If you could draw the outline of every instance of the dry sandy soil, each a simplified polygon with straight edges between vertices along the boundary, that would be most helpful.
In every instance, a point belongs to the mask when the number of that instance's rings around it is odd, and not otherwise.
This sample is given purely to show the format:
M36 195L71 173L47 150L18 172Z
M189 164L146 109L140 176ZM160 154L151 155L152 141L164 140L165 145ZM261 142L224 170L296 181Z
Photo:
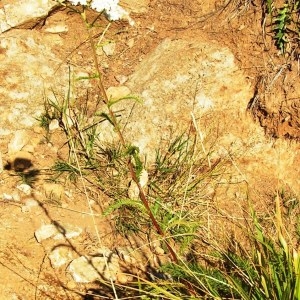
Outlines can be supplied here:
M117 85L115 74L130 75L134 70L135 66L165 38L177 39L197 36L216 41L222 45L229 47L234 54L239 68L245 70L255 92L260 94L260 101L254 104L249 103L250 113L254 116L249 121L263 127L271 138L289 138L294 143L300 139L300 106L297 91L299 83L289 79L299 78L297 61L290 61L288 69L282 69L285 76L281 76L266 95L266 86L287 63L277 52L270 37L262 34L261 25L263 16L260 1L230 1L229 5L212 4L210 0L198 1L152 0L146 13L138 14L131 14L136 23L136 27L131 27L124 21L112 24L106 38L116 40L116 54L109 58L109 71L104 70L104 82L107 87ZM33 235L34 231L40 226L42 220L46 223L56 220L61 223L69 223L75 220L77 225L85 229L84 233L72 246L79 253L86 253L87 249L98 247L93 222L89 215L82 212L88 212L88 208L79 184L77 189L69 180L63 188L69 192L70 197L65 196L59 199L61 206L54 199L27 213L20 210L27 199L23 196L20 202L1 201L0 224L1 239L0 244L0 267L1 271L0 288L0 299L93 299L83 296L91 286L76 284L60 269L56 270L50 266L47 254L53 245L45 243L37 243ZM55 50L56 55L73 64L85 66L91 64L92 58L86 39L85 29L79 25L81 21L79 16L65 9L54 11L47 19L47 23L62 21L68 26L69 32L61 34L65 42L63 47L59 46ZM36 198L39 198L38 192L48 174L47 169L57 160L56 151L51 152L51 147L59 148L66 142L61 134L54 134L51 139L52 147L46 143L36 146L36 157L32 159L35 168L41 170L36 182ZM126 245L127 241L118 236L111 221L99 217L95 220L104 244L111 249L116 245ZM1 182L12 191L21 180L20 176L16 175L12 167L1 175ZM257 191L261 191L260 199L274 192L273 186L274 182L262 181L258 182ZM98 192L99 203L95 206L95 211L100 214L108 201L102 193ZM42 21L34 30L44 35L45 25ZM41 138L45 133L36 127L36 137ZM274 95L281 97L281 101L272 101ZM294 101L292 105L285 99L295 99L299 102ZM95 34L101 34L101 27ZM129 46L133 38L133 47ZM63 149L59 155L64 156ZM106 297L112 296L107 292ZM280 102L281 108L277 109Z

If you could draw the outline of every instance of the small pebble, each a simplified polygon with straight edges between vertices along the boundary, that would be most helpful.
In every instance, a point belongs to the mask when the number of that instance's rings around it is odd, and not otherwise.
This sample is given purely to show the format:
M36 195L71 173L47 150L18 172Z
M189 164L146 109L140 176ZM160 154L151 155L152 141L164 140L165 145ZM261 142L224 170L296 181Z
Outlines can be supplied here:
M132 48L133 47L135 42L133 38L129 39L126 43L126 45L130 48Z
M108 56L112 56L114 54L116 46L116 43L112 41L107 43L102 47L104 53Z
M9 194L5 193L2 194L2 199L8 201L9 201L13 200L13 196Z
M118 273L117 276L117 281L121 284L125 284L129 281L128 280L127 276L123 273Z
M116 75L115 78L121 85L125 83L128 79L128 77L124 75Z
M16 187L16 188L24 193L24 194L28 195L32 194L31 193L32 188L27 184L21 184Z
M59 128L59 121L57 119L53 119L53 121L52 119L49 125L49 131L53 131Z

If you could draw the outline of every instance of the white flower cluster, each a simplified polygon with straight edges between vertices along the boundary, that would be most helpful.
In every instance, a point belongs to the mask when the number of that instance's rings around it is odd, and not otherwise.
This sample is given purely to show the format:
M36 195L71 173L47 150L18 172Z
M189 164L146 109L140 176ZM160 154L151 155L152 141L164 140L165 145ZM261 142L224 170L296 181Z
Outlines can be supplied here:
M130 25L134 25L134 21L130 18L129 13L119 5L119 0L69 0L69 2L73 5L78 5L78 4L90 7L91 8L98 12L100 12L104 11L107 17L110 21L113 21L122 19L126 19L129 21Z

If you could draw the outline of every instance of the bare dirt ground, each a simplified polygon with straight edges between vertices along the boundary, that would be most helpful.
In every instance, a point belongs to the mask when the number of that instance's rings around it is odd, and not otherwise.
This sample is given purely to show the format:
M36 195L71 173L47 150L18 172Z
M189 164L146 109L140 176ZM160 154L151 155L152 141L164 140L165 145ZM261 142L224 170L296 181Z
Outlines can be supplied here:
M222 45L229 47L234 54L238 65L247 73L254 90L253 98L259 93L260 99L254 103L249 99L249 114L254 117L248 121L264 127L267 134L274 138L287 138L293 142L300 139L300 103L297 93L299 82L299 72L296 61L287 63L277 52L269 35L262 35L261 24L263 16L260 1L231 1L225 8L222 4L214 5L209 1L183 1L171 0L167 1L155 0L150 2L148 12L141 14L131 14L137 25L133 28L124 21L113 23L105 37L116 41L116 54L108 58L102 65L108 64L110 68L104 68L104 80L106 87L117 85L116 75L130 75L137 64L165 38L175 39L201 37L205 40L215 40ZM88 206L81 190L83 188L79 181L76 189L72 182L68 181L63 189L69 192L68 196L59 197L43 202L41 206L28 212L22 212L22 207L28 198L22 197L20 202L1 201L0 222L0 264L1 274L0 283L1 299L93 299L83 296L91 286L76 284L60 269L56 270L51 267L47 255L51 246L47 242L37 243L33 235L34 231L40 226L41 220L45 222L73 223L85 229L84 234L71 246L79 253L85 253L86 249L97 248L93 222L88 213ZM46 21L33 29L43 36L47 25L61 20L68 26L69 31L60 35L65 44L53 48L57 56L73 64L86 68L92 64L92 58L86 38L86 32L81 23L80 17L65 8L52 13ZM35 181L33 197L39 201L42 197L39 193L48 175L47 171L59 157L64 157L66 152L64 135L57 133L52 135L50 145L44 141L44 131L35 127L35 138L39 141L32 162L35 169L41 170ZM117 235L112 222L99 216L96 221L104 245L112 249L116 245L127 245L125 241ZM1 183L5 185L7 190L13 190L22 179L11 166L1 176ZM261 180L257 182L256 193L261 193L258 198L264 201L268 193L272 194L275 182L268 179L261 178L261 174L256 174ZM100 191L94 208L100 215L107 202L106 197ZM266 89L280 70L285 74L273 83L266 93ZM95 36L101 34L103 28L95 29ZM271 100L275 97L281 97L281 102ZM53 146L60 151L54 151Z

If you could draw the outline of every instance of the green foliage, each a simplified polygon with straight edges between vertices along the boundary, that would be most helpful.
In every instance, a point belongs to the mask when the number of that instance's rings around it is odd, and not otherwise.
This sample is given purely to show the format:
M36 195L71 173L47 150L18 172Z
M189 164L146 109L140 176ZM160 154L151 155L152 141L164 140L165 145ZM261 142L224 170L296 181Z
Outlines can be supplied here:
M20 178L21 183L27 184L28 185L32 187L34 187L34 185L38 178L38 176L40 173L40 171L35 169L31 169L33 170L25 170L21 172L16 172L16 176L17 174Z
M61 174L66 173L68 174L68 178L72 181L76 181L80 173L79 169L72 165L64 161L56 161L52 169L55 172L59 174L56 176L56 180Z
M126 150L126 154L132 158L133 160L133 164L135 169L135 173L138 179L140 179L141 172L143 171L143 164L139 156L139 148L135 146L129 145Z
M147 213L141 201L133 199L123 198L125 199L120 199L111 204L108 208L104 210L104 216L107 216L116 212L115 216L116 228L118 232L125 236L126 236L130 233L137 233L143 230L143 226L149 226L147 218ZM137 224L136 219L137 216L139 216L139 221Z
M290 55L291 53L299 47L299 43L300 25L299 18L300 0L287 0L282 6L280 1L268 0L263 2L265 9L270 18L270 24L273 37L276 47L280 50L282 54L286 53L288 51Z
M278 11L277 15L274 19L274 26L275 38L274 36L275 41L275 45L279 48L282 53L285 53L287 42L288 44L288 36L287 27L290 25L291 21L291 13L290 8L288 4L285 4L284 7L278 9Z
M272 238L265 234L254 213L253 215L253 223L255 230L253 234L252 253L244 256L239 255L237 256L230 253L223 253L224 264L227 264L227 270L234 270L225 275L227 279L240 295L245 299L299 299L299 261L298 254L290 248L281 233L279 231L277 239Z
M163 271L171 275L172 279L181 282L186 282L186 289L181 289L182 297L188 299L190 294L190 287L192 286L193 292L198 297L205 300L207 296L211 299L235 299L252 300L277 299L283 300L300 299L300 261L299 252L290 247L281 232L280 221L276 224L278 230L276 237L266 234L264 229L258 221L253 211L252 218L253 231L249 231L248 236L250 242L251 250L247 250L239 244L234 248L230 246L226 251L219 248L211 256L215 258L213 265L208 260L208 266L204 266L199 262L183 262L180 264L167 264L162 267Z

